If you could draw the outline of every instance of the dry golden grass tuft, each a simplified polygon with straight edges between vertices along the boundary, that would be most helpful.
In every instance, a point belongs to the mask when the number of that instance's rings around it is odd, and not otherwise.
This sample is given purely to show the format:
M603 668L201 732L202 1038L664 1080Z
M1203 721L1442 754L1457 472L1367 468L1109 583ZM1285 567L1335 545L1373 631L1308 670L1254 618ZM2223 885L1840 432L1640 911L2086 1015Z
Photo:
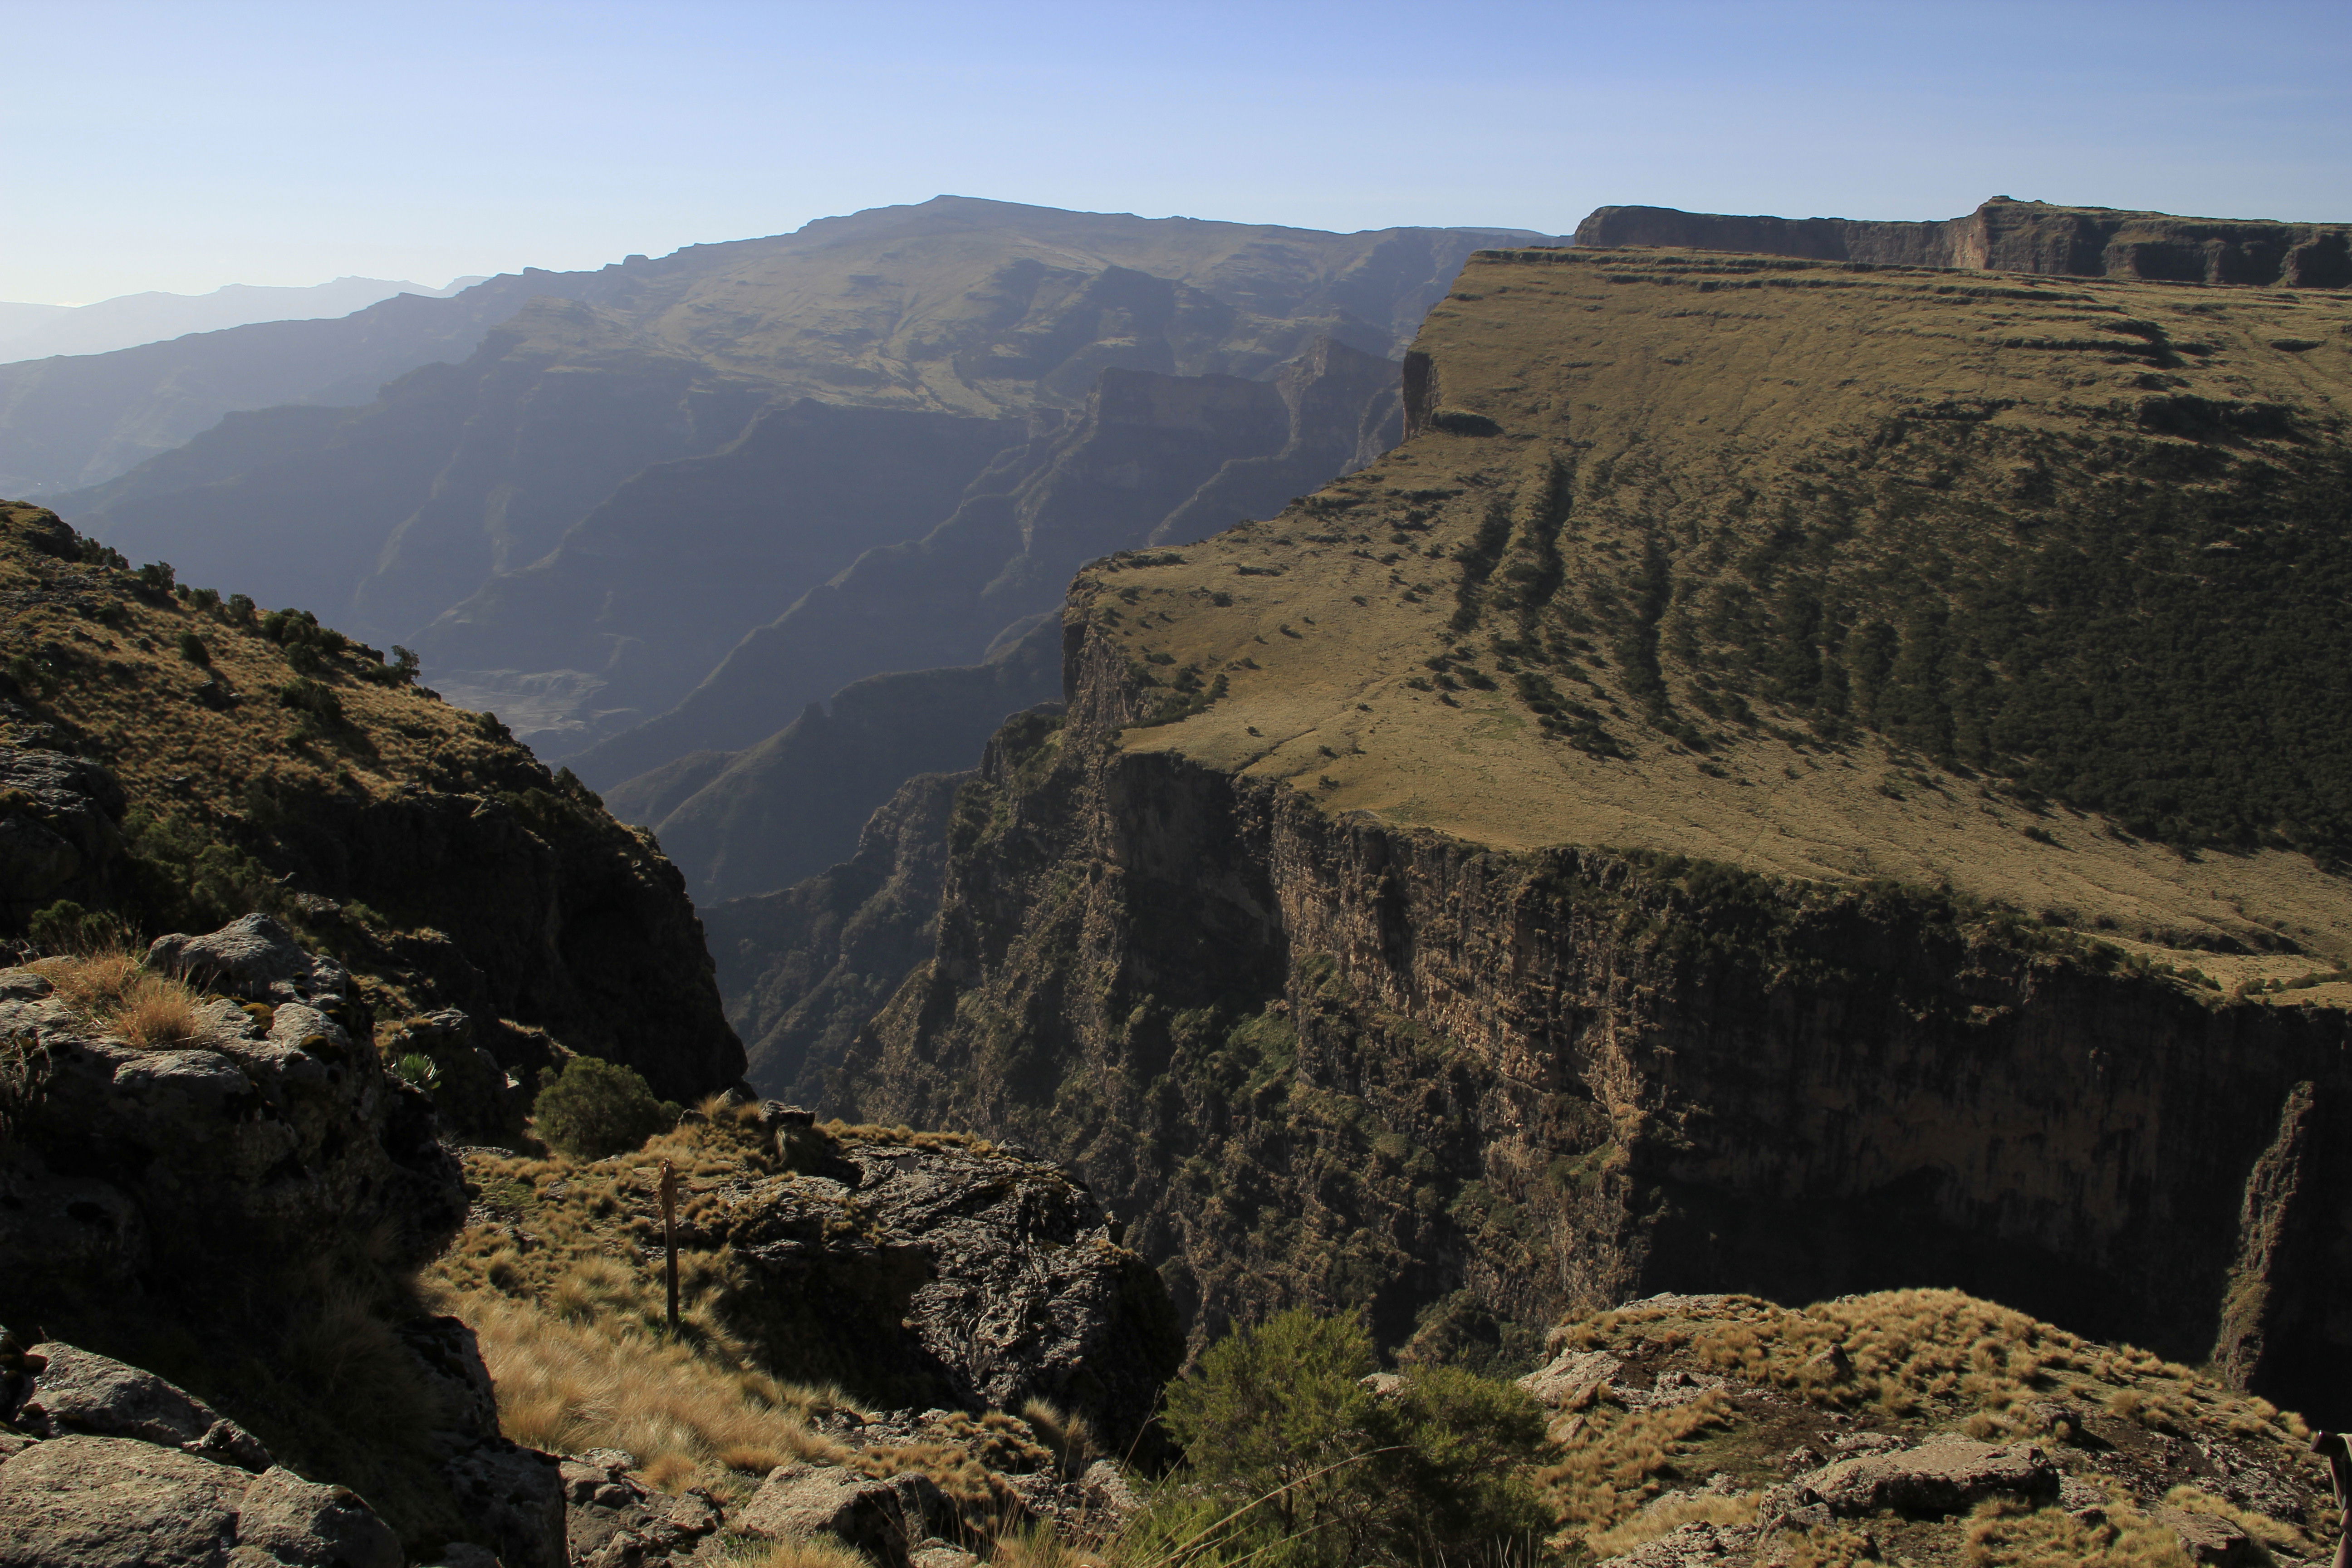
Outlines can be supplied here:
M1596 1557L1618 1556L1685 1524L1695 1521L1733 1527L1753 1524L1758 1510L1758 1500L1752 1495L1737 1497L1705 1494L1683 1494L1665 1499L1654 1506L1645 1508L1613 1527L1585 1536L1586 1543Z
M107 945L89 952L37 960L29 966L49 982L58 998L96 1026L142 1049L176 1049L203 1045L210 1033L209 1013L203 994L181 979L144 969L138 955L123 948Z
M693 1226L721 1180L772 1171L776 1158L750 1111L711 1105L708 1120L691 1121L635 1151L597 1162L468 1152L467 1174L495 1210L527 1214L533 1245L524 1251L497 1225L468 1226L427 1275L440 1308L474 1326L498 1388L502 1425L516 1440L570 1453L607 1446L635 1453L657 1485L709 1484L723 1493L742 1490L767 1470L797 1457L839 1462L848 1451L809 1429L808 1417L844 1404L837 1391L780 1382L759 1365L756 1351L723 1321L716 1303L733 1282L734 1262L726 1253L681 1252L681 1323L676 1336L667 1331L665 1288L646 1249L659 1236L655 1196L660 1163L667 1159L681 1176L680 1224Z
M874 1568L870 1559L833 1536L822 1535L798 1541L760 1541L745 1539L733 1542L717 1560L725 1568Z
M2032 1510L2020 1503L1994 1500L1978 1506L1966 1530L1963 1561L1971 1568L2190 1568L2191 1562L2171 1530L2117 1493L2104 1507L2105 1519L2093 1521L2053 1509Z
M1547 1496L1567 1534L1590 1538L1620 1526L1662 1489L1659 1480L1698 1434L1730 1424L1735 1419L1733 1403L1719 1390L1709 1390L1692 1401L1660 1408L1628 1410L1601 1394L1554 1426L1554 1438L1562 1452L1558 1462L1537 1470L1535 1481Z
M847 1451L808 1428L807 1415L831 1403L824 1393L786 1385L749 1366L644 1327L632 1301L617 1312L582 1309L581 1303L618 1295L610 1278L584 1286L562 1313L494 1291L442 1291L436 1304L472 1325L497 1387L502 1427L517 1442L572 1454L604 1446L635 1454L655 1484L681 1487L698 1478L725 1481L730 1474L757 1476L794 1458L839 1463Z

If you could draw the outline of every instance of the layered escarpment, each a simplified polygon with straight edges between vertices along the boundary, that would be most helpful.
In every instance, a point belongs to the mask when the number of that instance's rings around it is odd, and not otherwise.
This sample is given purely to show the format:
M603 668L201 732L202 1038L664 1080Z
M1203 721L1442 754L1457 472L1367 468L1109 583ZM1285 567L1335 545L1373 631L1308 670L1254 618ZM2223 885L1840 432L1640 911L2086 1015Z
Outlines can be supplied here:
M1080 575L1066 619L1068 720L1024 715L1002 732L955 807L937 953L839 1060L832 1092L866 1115L1018 1134L1071 1160L1130 1224L1200 1331L1286 1300L1368 1305L1383 1337L1427 1354L1525 1350L1523 1325L1654 1289L1753 1289L1791 1300L1895 1283L1955 1285L2200 1360L2317 1409L2352 1401L2323 1371L2341 1352L2325 1310L2347 1237L2315 1196L2341 1177L2328 1125L2352 1088L2341 975L2352 919L2329 787L2346 760L2312 700L2347 650L2327 598L2339 553L2347 302L1850 268L1779 259L1551 252L1483 256L1426 327L1408 365L1409 442L1276 519L1176 552L1114 558Z
M1965 217L1921 222L1699 214L1647 206L1603 206L1579 225L1574 243L1586 247L1674 247L1884 264L2143 279L2165 282L2333 289L2352 286L2352 225L2219 219L2016 201L2004 196L1993 198Z

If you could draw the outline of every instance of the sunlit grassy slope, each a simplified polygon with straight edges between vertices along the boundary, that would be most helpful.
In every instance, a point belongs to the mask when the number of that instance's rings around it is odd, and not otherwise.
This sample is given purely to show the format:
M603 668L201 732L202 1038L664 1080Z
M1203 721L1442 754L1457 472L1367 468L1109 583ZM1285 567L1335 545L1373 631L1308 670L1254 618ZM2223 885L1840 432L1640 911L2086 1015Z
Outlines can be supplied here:
M1175 552L1116 557L1080 576L1071 609L1152 682L1126 744L1291 782L1326 805L1509 849L1563 843L1653 847L1801 878L1941 883L2195 966L2224 988L2295 982L2282 1000L2352 1000L2333 973L2351 955L2352 744L2340 727L2352 651L2345 416L2352 411L2352 296L1942 272L1679 251L1482 252L1425 325L1406 372L1418 432L1388 457L1283 512Z

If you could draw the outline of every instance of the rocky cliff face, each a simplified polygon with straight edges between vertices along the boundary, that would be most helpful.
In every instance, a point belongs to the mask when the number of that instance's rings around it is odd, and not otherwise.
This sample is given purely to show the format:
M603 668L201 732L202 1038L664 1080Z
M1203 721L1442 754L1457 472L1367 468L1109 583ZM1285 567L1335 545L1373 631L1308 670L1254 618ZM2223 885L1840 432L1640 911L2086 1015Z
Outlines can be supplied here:
M729 1017L747 1042L749 1080L768 1091L812 1103L824 1095L823 1069L838 1065L844 1047L912 972L931 955L947 858L947 831L958 788L971 776L966 773L917 774L865 824L851 858L782 890L726 900L707 910L706 925Z
M2122 584L2162 550L2333 549L2299 486L2337 460L2326 437L2347 369L2266 318L2332 309L2267 301L2197 344L2309 437L2109 422L2101 398L2201 394L2185 349L2171 383L2058 321L2200 305L2137 283L2049 297L2025 279L1964 299L1930 271L1866 281L1843 268L1567 252L1482 259L1416 346L1406 445L1275 520L1168 556L1116 558L1080 575L1066 622L1067 723L1016 719L958 800L937 952L842 1058L837 1101L862 1113L1016 1134L1072 1160L1131 1224L1199 1331L1288 1299L1366 1304L1386 1340L1422 1352L1525 1349L1522 1324L1649 1290L1749 1287L1793 1300L1891 1283L1960 1285L2191 1360L2219 1355L2254 1385L2323 1414L2340 1409L2342 1219L2310 1196L2342 1156L2316 1130L2352 1089L2338 953L2347 903L2324 804L2273 773L2194 760L2199 669L2234 668L2235 701L2259 707L2301 661L2235 639L2300 622L2291 585L2242 600L2230 567L2195 577L2195 605L2150 591L2126 622L2021 587L2032 616L1990 623L1962 584L2063 540ZM2035 771L2075 742L2035 727L2040 759L2013 752L2032 680L2108 693L2076 720L2148 758L2132 780ZM2172 627L2181 679L2114 688L2096 639L2126 624ZM2121 476L2171 472L2176 522L2104 499ZM1909 601L1881 645L1836 584L1867 579ZM2333 741L2299 731L2297 769L2333 773ZM2038 479L1998 461L2011 431L2043 454ZM1930 412L1975 387L1965 437ZM1937 693L1916 711L1887 694L1916 678ZM1882 422L1889 406L1914 409L1920 443ZM2034 628L2084 636L2060 655Z
M1574 243L1588 247L1678 247L1832 260L2194 283L2331 289L2352 286L2352 226L2179 217L2171 215L2056 205L1995 197L1964 218L1919 222L1714 215L1644 206L1603 206L1579 225Z
M1065 1152L1103 1190L1202 1325L1289 1299L1369 1303L1390 1340L1483 1333L1655 1291L1736 1286L1790 1300L1914 1282L1952 1283L2186 1358L2238 1355L2253 1384L2325 1409L2352 1394L2322 1383L2339 1342L2325 1302L2347 1233L2315 1196L2336 1155L2300 1127L2309 1102L2352 1095L2352 1051L2341 1016L2219 1004L1934 893L1819 888L1601 851L1503 856L1436 835L1328 816L1290 786L1116 751L1102 731L1074 730L1023 748L1009 735L982 770L990 816L962 823L937 952L847 1058L863 1113L1004 1130ZM1077 709L1123 699L1081 684Z

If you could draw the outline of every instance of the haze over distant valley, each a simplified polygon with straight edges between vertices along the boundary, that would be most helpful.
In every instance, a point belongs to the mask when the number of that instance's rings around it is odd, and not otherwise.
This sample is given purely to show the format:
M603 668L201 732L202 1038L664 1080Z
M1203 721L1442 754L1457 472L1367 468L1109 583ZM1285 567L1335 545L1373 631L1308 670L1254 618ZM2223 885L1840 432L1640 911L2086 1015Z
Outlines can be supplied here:
M411 282L346 277L307 288L233 284L198 296L151 290L76 306L0 302L0 363L62 355L99 354L194 332L208 332L256 322L326 318L344 315L400 293L443 299L483 279L464 277L439 289Z

